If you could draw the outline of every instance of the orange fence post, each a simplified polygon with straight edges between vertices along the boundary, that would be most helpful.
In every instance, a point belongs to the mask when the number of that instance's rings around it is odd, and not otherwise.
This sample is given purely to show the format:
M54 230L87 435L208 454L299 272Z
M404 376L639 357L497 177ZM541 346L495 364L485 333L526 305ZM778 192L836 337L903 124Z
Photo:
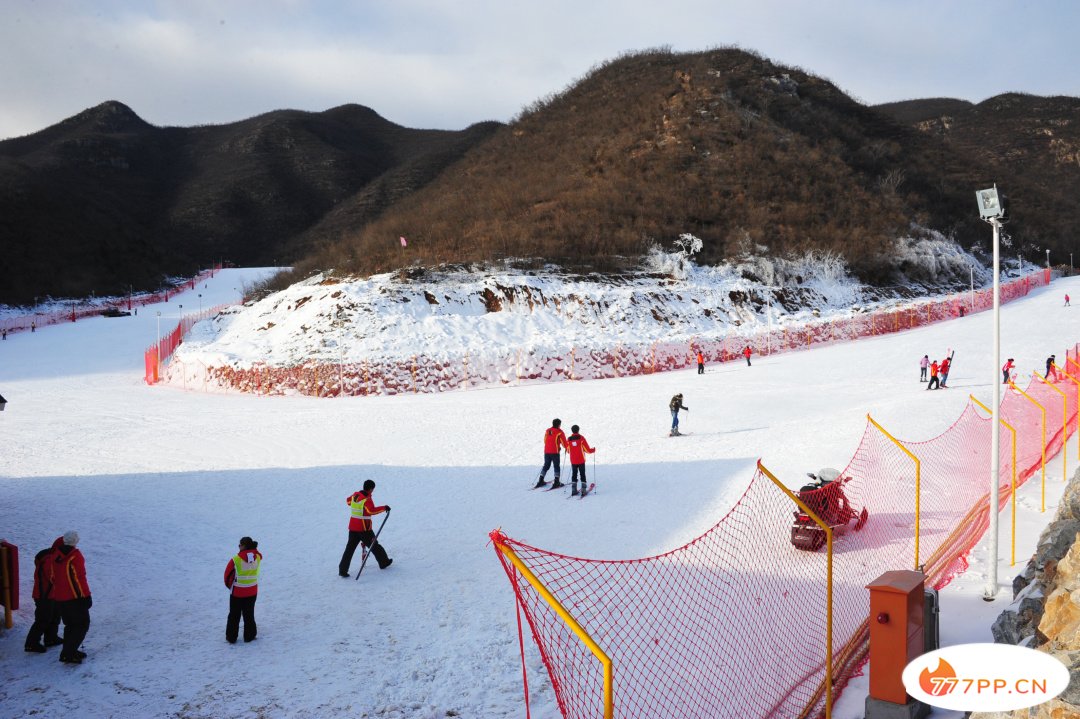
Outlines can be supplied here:
M917 570L920 565L920 556L919 552L921 509L921 462L917 456L886 430L867 413L867 420L915 463L915 497L914 552L914 566Z
M1009 386L1018 392L1038 408L1041 412L1042 421L1041 422L1041 471L1042 493L1045 499L1045 480L1046 474L1045 470L1046 460L1046 409L1025 392L1015 385L1015 383L1010 381Z
M1011 520L1012 524L1011 531L1011 566L1015 565L1016 525L1017 510L1016 505L1017 473L1016 465L1017 459L1017 430L1010 424L1003 419L999 419L999 423L1011 432ZM969 398L976 404L992 416L992 410L969 393ZM1041 511L1045 511L1045 495L1043 501L1043 507ZM996 481L1000 484L1000 476Z
M1067 398L1064 392L1053 385L1045 377L1041 377L1035 372L1035 376L1039 377L1044 383L1050 389L1061 395L1063 403L1062 445L1063 451L1063 482L1067 482L1067 461L1068 415ZM1050 366L1055 367L1055 365Z

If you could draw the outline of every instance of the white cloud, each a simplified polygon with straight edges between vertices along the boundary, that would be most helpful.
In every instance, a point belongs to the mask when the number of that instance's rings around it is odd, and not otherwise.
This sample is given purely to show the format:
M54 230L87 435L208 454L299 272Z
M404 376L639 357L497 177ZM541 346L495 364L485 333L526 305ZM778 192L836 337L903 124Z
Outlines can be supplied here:
M1073 72L1080 54L1071 36L1078 11L1066 3L1023 4L1001 0L897 3L887 0L792 2L777 0L675 0L664 5L640 0L527 3L486 0L330 3L304 0L239 1L226 4L204 0L162 0L141 5L108 0L94 4L58 2L14 4L0 24L0 85L6 92L0 114L0 137L30 133L107 99L122 100L151 123L173 125L231 122L284 106L316 111L351 102L367 105L394 122L416 127L460 128L483 119L508 120L528 102L564 88L594 65L629 50L668 45L680 52L734 44L825 77L867 102L947 95L978 101L1010 89L1046 94L1080 94L1080 84Z

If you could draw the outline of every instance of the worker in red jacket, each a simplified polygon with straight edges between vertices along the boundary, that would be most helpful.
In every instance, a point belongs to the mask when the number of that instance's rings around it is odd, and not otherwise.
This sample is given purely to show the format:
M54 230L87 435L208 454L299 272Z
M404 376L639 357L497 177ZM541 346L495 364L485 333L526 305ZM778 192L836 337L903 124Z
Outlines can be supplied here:
M545 477L549 467L554 467L554 481L551 489L556 489L563 486L560 480L560 451L567 447L565 434L561 429L561 420L557 418L552 420L552 425L544 432L544 463L534 489L546 485Z
M59 634L60 617L56 603L52 598L51 566L48 560L63 543L63 537L58 537L50 548L44 549L37 553L34 560L35 566L32 596L35 603L35 617L25 641L26 652L44 653L48 647L60 645L63 641Z
M697 353L698 374L704 374L704 359L702 351L699 350Z
M1003 384L1009 384L1010 380L1011 372L1014 366L1014 358L1008 358L1007 362L1003 365L1002 369L1003 373Z
M87 655L79 649L87 633L90 623L89 609L92 605L92 598L86 577L84 556L76 546L80 540L77 531L68 531L62 537L62 543L49 558L49 577L52 599L56 602L65 630L59 662L79 665Z
M242 616L244 623L244 642L254 641L257 637L257 625L253 614L258 592L258 579L262 556L257 549L258 543L249 536L240 538L238 552L229 560L224 573L224 584L230 591L229 611L226 628L226 640L231 644L235 643L239 635L239 625Z
M348 542L339 564L339 576L348 578L351 561L356 548L361 542L375 556L380 569L385 569L391 565L393 561L387 554L382 545L377 542L370 517L391 510L390 505L376 506L372 497L376 485L373 480L369 479L364 482L363 489L348 496L345 502L350 506L351 514L349 526Z
M572 469L572 496L579 494L577 482L579 476L582 484L580 493L584 494L588 488L586 477L585 458L585 453L591 454L596 451L579 432L579 426L574 424L571 428L572 433L567 440L569 456Z
M746 359L748 367L752 365L750 359L752 353L750 345L746 345L743 351L743 354Z

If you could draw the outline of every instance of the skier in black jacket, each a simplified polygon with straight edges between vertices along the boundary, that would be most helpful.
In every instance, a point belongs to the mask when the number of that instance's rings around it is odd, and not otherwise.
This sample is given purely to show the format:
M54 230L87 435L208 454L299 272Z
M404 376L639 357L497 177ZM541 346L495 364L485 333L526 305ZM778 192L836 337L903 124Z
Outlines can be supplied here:
M669 407L672 417L672 424L669 436L679 436L679 409L689 410L689 408L682 404L683 396L680 392L673 397L669 403Z

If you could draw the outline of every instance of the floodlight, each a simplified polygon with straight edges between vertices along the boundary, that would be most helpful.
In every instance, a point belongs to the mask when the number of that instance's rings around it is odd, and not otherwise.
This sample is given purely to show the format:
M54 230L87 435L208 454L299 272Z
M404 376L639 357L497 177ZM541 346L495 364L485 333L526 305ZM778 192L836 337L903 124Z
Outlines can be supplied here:
M999 217L1003 214L996 185L992 188L977 191L976 194L981 218L988 219Z

